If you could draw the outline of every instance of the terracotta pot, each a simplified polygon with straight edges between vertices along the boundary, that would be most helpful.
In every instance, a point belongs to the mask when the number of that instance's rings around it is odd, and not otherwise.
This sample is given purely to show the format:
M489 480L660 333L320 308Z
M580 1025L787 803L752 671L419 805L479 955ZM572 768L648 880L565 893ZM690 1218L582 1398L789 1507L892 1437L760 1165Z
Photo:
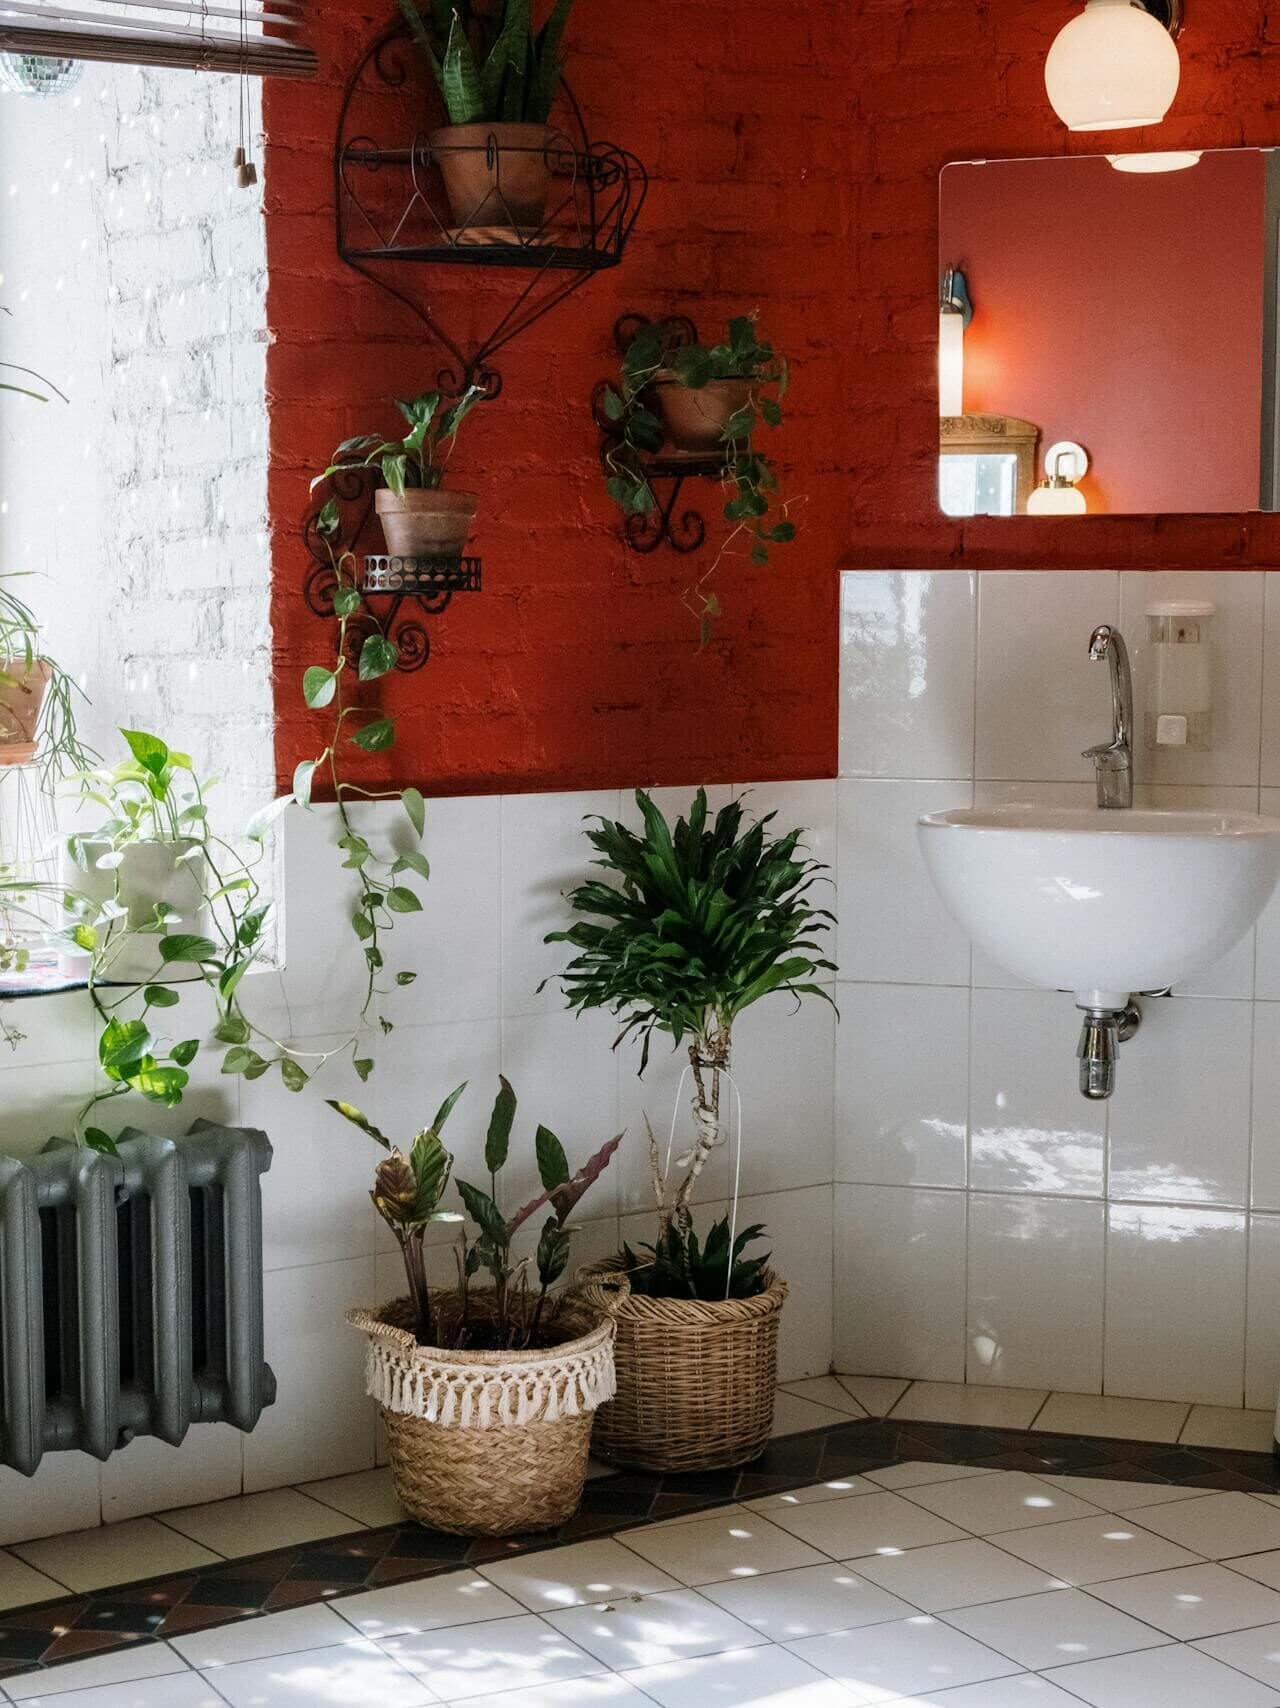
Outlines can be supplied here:
M670 445L677 450L704 452L721 450L724 428L733 415L748 402L751 391L751 381L735 378L713 379L700 389L685 387L666 369L656 375L653 383L658 405L664 420Z
M23 659L0 659L0 764L13 765L31 763L36 753L36 733L45 697L52 674L51 666L44 659L34 659L30 664Z
M380 488L375 494L375 506L381 522L388 552L392 557L457 557L463 555L478 505L478 498L474 494L444 489L408 489L399 498L387 488Z
M111 848L108 842L85 841L86 871L67 859L64 872L65 886L100 903L116 897L127 911L129 926L140 927L154 917L155 903L164 902L180 916L169 928L171 934L211 935L208 904L204 900L202 862L181 858L198 844L185 837L175 842L139 842L125 847L123 863L116 869L100 870L94 862ZM161 967L157 936L115 932L104 945L101 966L103 983L142 983L156 976ZM162 968L165 982L200 979L200 967L190 963L169 963Z
M555 133L546 124L497 122L443 127L429 136L430 154L440 168L455 223L461 229L478 226L514 227L537 231L544 223L552 173L550 151Z

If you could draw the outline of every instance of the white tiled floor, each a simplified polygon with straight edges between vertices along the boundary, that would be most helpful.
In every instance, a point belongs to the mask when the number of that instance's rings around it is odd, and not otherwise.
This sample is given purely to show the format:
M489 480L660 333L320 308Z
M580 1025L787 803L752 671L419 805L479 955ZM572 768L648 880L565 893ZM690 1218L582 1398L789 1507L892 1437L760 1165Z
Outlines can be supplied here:
M6 1681L1 1698L56 1708L475 1708L830 1708L1079 1708L1280 1708L1280 1503L1269 1497L1099 1479L1053 1477L920 1462L832 1481L769 1499L359 1594Z

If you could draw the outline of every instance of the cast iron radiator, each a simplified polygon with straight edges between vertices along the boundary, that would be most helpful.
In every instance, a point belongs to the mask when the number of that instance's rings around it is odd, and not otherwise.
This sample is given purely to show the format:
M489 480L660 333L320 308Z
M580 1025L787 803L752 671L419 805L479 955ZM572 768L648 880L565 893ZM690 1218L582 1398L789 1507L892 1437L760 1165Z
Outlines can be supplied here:
M0 1156L0 1462L30 1475L48 1450L82 1449L103 1460L135 1436L154 1435L176 1446L193 1422L222 1421L249 1431L275 1397L275 1379L264 1359L260 1175L271 1165L271 1147L264 1133L198 1121L178 1139L127 1131L119 1140L119 1158L68 1145L20 1161Z

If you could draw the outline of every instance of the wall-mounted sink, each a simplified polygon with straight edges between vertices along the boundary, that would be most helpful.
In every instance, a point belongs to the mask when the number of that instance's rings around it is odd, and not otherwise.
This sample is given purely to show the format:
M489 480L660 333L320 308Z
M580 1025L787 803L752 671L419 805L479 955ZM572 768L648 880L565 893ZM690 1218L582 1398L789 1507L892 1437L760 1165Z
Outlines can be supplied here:
M1108 1097L1114 1085L1114 1047L1132 1010L1132 993L1162 991L1218 960L1252 927L1280 880L1280 821L1247 814L1010 805L939 813L920 819L918 835L928 870L947 908L994 962L1035 985L1072 991L1089 1017L1082 1045L1082 1088L1089 1097ZM1088 1037L1101 1024L1107 1028L1107 1038ZM1093 1074L1093 1054L1100 1049L1102 1066Z
M1124 1007L1133 992L1158 990L1180 982L1225 954L1255 923L1280 880L1280 821L1246 814L1011 805L936 813L920 820L919 839L930 875L951 912L993 961L1032 983L1075 992L1081 1007Z

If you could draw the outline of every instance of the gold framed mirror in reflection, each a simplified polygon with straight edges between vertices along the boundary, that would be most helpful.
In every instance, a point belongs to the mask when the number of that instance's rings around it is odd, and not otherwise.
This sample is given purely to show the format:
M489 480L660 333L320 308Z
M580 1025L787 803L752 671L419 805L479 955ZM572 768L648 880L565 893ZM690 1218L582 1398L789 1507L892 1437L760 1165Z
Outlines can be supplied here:
M1280 154L1270 148L953 163L942 171L940 207L940 507L946 515L1233 513L1280 508L1280 447L1277 443L1277 257L1280 238Z

